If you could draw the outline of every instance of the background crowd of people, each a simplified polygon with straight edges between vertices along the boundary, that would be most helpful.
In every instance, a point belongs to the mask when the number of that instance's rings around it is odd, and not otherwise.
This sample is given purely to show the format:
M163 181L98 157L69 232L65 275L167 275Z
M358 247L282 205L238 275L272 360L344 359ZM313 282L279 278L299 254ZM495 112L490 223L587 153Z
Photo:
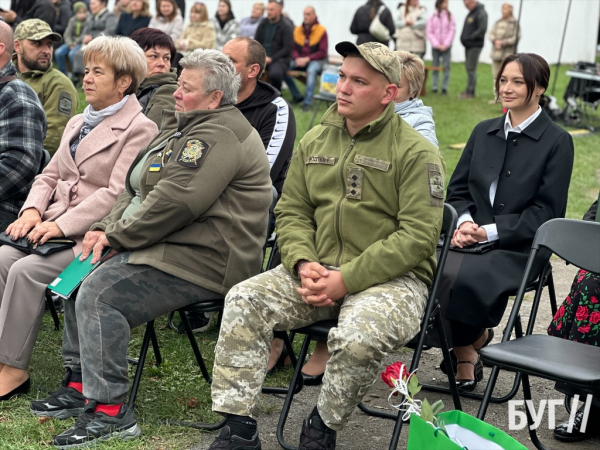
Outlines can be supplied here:
M183 1L158 0L152 16L148 0L120 0L111 12L106 0L31 4L14 0L11 10L0 13L0 93L12 117L21 118L24 127L4 127L0 132L0 152L14 158L1 183L0 224L13 241L71 238L74 246L47 256L31 255L9 244L0 248L0 402L31 389L28 368L42 318L45 287L78 255L100 262L105 248L112 248L105 261L83 284L77 298L66 300L63 357L66 371L62 386L47 398L31 403L31 411L38 416L80 417L74 425L54 439L57 447L82 445L115 434L126 440L141 434L133 411L126 406L129 330L167 312L216 295L226 298L225 319L217 349L212 405L229 419L212 448L223 448L219 441L247 441L247 448L261 448L253 413L263 377L285 357L276 334L316 319L341 317L332 342L318 344L304 371L305 384L324 384L321 399L306 421L301 441L318 440L324 448L334 448L336 437L373 378L382 356L415 336L435 265L435 248L444 198L459 212L459 228L451 239L454 251L444 271L442 305L457 361L453 368L461 391L472 391L484 375L478 351L490 343L511 292L516 290L535 231L544 221L565 215L573 156L573 139L542 110L551 72L546 61L536 54L514 54L521 34L510 4L502 5L502 16L489 31L484 6L475 0L463 0L469 12L461 32L468 82L459 98L474 98L478 60L486 37L493 43L494 97L509 113L475 127L445 193L445 171L438 145L432 111L418 97L425 80L425 46L432 46L434 62L433 91L448 94L451 48L457 26L446 0L437 0L432 14L416 0L408 0L392 12L379 0L370 0L357 10L350 28L358 40L335 45L343 60L337 85L337 102L325 115L321 126L304 137L292 159L296 127L293 108L280 96L284 81L304 112L310 110L319 75L328 61L328 36L315 7L307 6L298 27L285 15L283 0L254 4L250 16L237 21L230 0L219 0L213 18L205 3L194 3L185 28ZM581 307L596 308L584 291L597 292L598 278L581 272L572 287L578 310L568 302L550 325L551 334L582 339L568 321ZM276 211L283 265L257 277L272 201L281 197ZM337 147L350 150L343 208L331 208L338 160L327 152ZM324 224L334 215L363 218L335 232ZM353 327L367 311L374 317L360 326L373 343L356 338ZM482 243L496 243L486 256L459 251ZM306 88L303 96L288 70L306 72ZM194 317L196 331L208 328L211 316ZM76 114L81 83L87 104L83 114ZM363 196L378 205L368 215L362 205ZM146 293L142 301L126 287L132 284ZM342 396L333 385L351 386L352 395ZM378 308L370 308L381 296L395 300ZM428 172L426 183L406 160ZM511 147L535 150L527 159ZM245 380L247 387L231 390L234 380ZM361 376L348 373L355 364L364 368ZM273 285L284 295L273 305ZM405 184L400 193L389 187L396 181ZM408 224L402 234L397 227L400 216ZM400 304L411 314L396 317ZM365 233L364 221L380 234ZM391 149L380 145L386 138L395 143ZM404 244L414 249L399 257ZM239 323L239 310L250 311ZM342 314L336 302L349 305ZM503 267L491 276L488 267ZM53 155L47 166L44 150ZM290 311L277 310L288 301Z

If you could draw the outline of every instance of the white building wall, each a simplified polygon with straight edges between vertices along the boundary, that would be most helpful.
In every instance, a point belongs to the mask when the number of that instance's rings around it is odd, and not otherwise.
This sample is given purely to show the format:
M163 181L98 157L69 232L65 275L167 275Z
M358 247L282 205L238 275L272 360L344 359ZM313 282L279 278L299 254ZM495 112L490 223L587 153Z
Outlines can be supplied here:
M522 0L521 20L522 38L519 44L519 51L538 53L552 64L559 60L559 51L569 0ZM571 10L561 60L566 63L580 61L594 61L600 20L600 0L572 0ZM350 24L357 8L365 3L365 0L285 0L285 10L296 25L302 22L302 10L308 5L315 6L319 20L328 30L330 46L329 53L335 53L334 44L346 40L355 41L356 37L349 32ZM449 9L455 16L457 30L453 46L452 60L458 62L464 61L464 50L460 42L460 35L467 12L462 0L449 0ZM506 0L482 0L489 17L488 30L501 16L501 6ZM251 9L256 0L231 0L234 13L238 19L249 15ZM487 38L480 60L484 62L490 62L491 43ZM202 0L208 5L210 16L214 16L219 0ZM435 0L421 0L421 4L428 8L428 15L434 10ZM394 12L400 0L384 0L385 4ZM10 0L0 0L0 8L9 9ZM519 10L519 0L509 0L513 5L516 16ZM186 0L186 8L189 16L189 10L194 2ZM425 58L430 58L432 49L428 48ZM152 10L154 11L154 0L150 0ZM114 0L109 0L110 7L114 6Z

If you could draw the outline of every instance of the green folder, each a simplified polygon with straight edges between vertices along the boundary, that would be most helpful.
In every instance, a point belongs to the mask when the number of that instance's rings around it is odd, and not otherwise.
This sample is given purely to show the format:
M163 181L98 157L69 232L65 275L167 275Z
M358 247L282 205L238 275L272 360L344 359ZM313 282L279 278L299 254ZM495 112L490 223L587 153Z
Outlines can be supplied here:
M82 261L79 260L81 252L57 277L53 282L48 285L48 289L52 292L66 299L68 299L71 295L87 277L91 273L98 267L101 260L95 264L91 264L93 254L90 254L86 260ZM105 248L102 255L102 259L107 254L110 248Z

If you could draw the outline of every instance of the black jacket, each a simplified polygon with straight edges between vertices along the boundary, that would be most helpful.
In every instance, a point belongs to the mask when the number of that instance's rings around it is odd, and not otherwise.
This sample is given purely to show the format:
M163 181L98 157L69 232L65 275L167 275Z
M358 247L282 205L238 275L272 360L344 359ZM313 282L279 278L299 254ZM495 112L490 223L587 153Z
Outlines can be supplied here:
M487 27L488 17L483 4L477 3L474 9L470 11L465 20L461 36L461 42L465 48L483 48Z
M289 104L282 98L280 92L268 84L258 81L256 88L250 97L236 105L245 117L258 132L266 149L271 167L270 175L272 182L280 196L293 150L296 133L296 125L293 111Z
M293 28L290 26L288 21L282 16L279 22L271 44L272 53L271 57L273 62L281 60L283 63L289 64L292 58L293 38ZM267 18L264 18L258 26L254 39L264 46L265 32L265 28L269 21Z
M482 225L496 223L500 247L483 254L465 254L460 266L445 318L481 328L497 325L501 319L509 296L515 294L523 275L531 246L537 229L548 220L564 217L574 157L573 141L569 133L551 121L548 115L543 111L522 133L510 133L506 140L504 130L505 116L479 123L472 133L448 185L446 202L453 206L459 215L468 210L476 223ZM498 183L493 205L490 204L489 190L492 183L497 177ZM445 271L452 271L452 263L449 258Z
M54 28L57 16L57 11L53 4L48 0L11 0L11 8L17 15L14 23L12 24L14 28L20 23L25 20L36 18L45 21L53 30Z
M370 2L360 7L359 7L355 14L350 27L350 33L358 35L356 44L359 45L368 42L380 42L378 40L369 33L369 28L371 23L370 14L372 3ZM395 32L395 24L390 10L386 7L382 12L380 16L380 22L390 30L390 36L393 36ZM376 7L378 9L381 7L382 3L380 1ZM389 45L389 42L381 42L386 45Z
M55 32L63 35L67 27L69 20L73 15L73 12L70 0L61 0L61 3L58 8L58 14L55 23L54 27L51 29Z

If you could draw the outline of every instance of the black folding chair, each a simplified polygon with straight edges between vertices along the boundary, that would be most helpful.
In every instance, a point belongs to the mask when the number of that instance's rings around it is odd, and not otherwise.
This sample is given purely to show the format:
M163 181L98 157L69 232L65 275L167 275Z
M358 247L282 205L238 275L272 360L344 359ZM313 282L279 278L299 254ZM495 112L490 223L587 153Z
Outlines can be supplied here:
M203 377L211 385L212 380L201 353L186 313L192 311L197 313L214 312L222 312L224 305L224 296L216 293L214 297L176 310L179 314L186 334ZM149 346L152 342L157 366L161 364L162 360L156 336L154 325L154 320L147 323L138 361L129 361L137 365L136 371L129 396L128 405L132 408L136 400ZM265 256L267 248L271 248L271 253L265 270L269 270L278 250L276 236L273 232L275 222L269 224L268 235L263 251L263 261ZM225 422L225 418L219 422L214 424L174 421L169 421L170 424L185 426L211 431L221 428ZM295 368L297 361L290 340L285 336L284 341L289 353L292 364ZM288 388L264 387L262 392L269 394L287 394ZM277 199L277 192L273 187L273 199L269 213L271 218ZM168 322L172 324L174 311L169 314ZM301 388L301 382L295 387L298 392ZM221 319L221 314L219 314L218 326L220 327Z
M557 308L556 303L556 297L553 277L552 272L552 266L548 263L543 269L538 279L531 282L526 286L525 293L534 292L534 302L539 302L544 289L547 285L550 300L552 315L556 313ZM517 393L521 379L521 375L516 372L512 386L509 392L501 396L490 396L490 403L504 403L514 398ZM450 390L446 387L428 384L424 384L422 389L428 391L449 394ZM462 397L478 400L483 400L483 394L473 392L459 391ZM518 338L523 336L522 324L520 314L517 318L515 326L515 336Z
M410 368L411 373L417 369L423 349L425 335L432 332L437 332L446 364L450 364L450 355L447 344L443 323L439 313L439 305L437 299L438 287L449 249L451 238L456 228L457 218L456 212L452 206L444 203L444 213L441 234L445 239L438 262L438 266L433 280L427 305L422 321ZM313 339L326 340L330 329L337 325L337 320L327 320L294 330L295 334L304 334L305 338L298 359L300 363L296 365L293 377L290 386L295 386L302 381L301 371L302 363L306 357L310 343ZM362 403L358 405L362 411L370 415L396 421L389 448L396 450L403 424L402 417L403 413L391 414L369 408ZM290 388L287 393L278 424L277 429L277 438L280 445L287 450L297 450L297 447L291 446L285 441L283 432L295 392ZM449 370L448 377L455 409L461 410L460 399L453 372Z
M522 282L513 305L508 323L501 343L484 348L480 353L483 361L494 366L478 414L479 420L484 420L500 368L521 374L523 393L526 401L532 399L529 379L530 375L558 382L563 382L585 390L600 390L600 348L546 335L532 335L539 304L539 299L532 304L531 311L525 335L509 341L511 332L516 323L526 290L527 280L536 269L547 264L552 253L558 255L569 263L593 273L600 273L600 223L563 219L554 219L542 225L537 231ZM534 422L527 407L526 412L531 440L536 448L543 450L547 448L539 441L535 430L531 426Z

